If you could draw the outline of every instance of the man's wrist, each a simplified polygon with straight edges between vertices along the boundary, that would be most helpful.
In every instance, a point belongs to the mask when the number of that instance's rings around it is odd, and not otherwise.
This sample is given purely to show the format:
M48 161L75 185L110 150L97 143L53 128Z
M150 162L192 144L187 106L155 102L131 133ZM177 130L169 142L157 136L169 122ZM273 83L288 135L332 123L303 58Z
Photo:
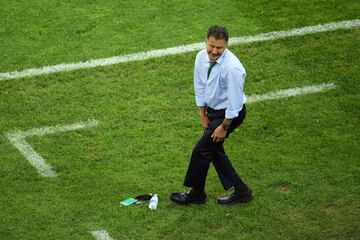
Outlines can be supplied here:
M233 119L225 118L224 117L223 123L230 125Z
M225 118L222 123L221 126L222 126L224 130L228 131L230 127L232 120L233 119L229 119Z
M224 130L227 131L230 129L230 124L228 124L224 122L221 124L221 125Z
M199 114L202 118L202 116L206 116L206 107L204 106L200 107L199 108Z

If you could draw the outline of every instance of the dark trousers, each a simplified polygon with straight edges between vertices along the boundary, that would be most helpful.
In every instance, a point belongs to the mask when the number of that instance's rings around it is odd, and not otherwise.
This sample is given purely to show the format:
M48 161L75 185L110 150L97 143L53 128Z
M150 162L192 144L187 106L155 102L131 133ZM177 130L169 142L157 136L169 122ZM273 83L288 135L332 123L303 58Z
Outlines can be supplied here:
M213 163L224 189L227 190L233 186L237 186L241 188L245 188L247 187L241 179L232 165L224 150L223 142L216 143L212 140L211 136L214 131L223 121L225 117L225 110L215 110L207 107L207 115L210 121L209 126L194 148L191 157L186 176L184 182L184 186L191 187L196 190L203 191L204 189L210 163ZM244 105L237 118L234 118L228 131L227 136L239 126L240 126L245 118L246 112L246 107Z

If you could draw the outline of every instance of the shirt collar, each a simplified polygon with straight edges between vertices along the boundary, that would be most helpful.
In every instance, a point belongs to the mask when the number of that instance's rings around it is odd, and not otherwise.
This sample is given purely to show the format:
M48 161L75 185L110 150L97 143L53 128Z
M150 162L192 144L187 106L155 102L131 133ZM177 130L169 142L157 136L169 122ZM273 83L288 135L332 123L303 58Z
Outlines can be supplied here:
M226 48L221 56L216 60L217 64L221 64L221 63L223 60L228 50L227 48ZM207 53L206 56L206 60L207 62L211 62L211 61L209 57Z

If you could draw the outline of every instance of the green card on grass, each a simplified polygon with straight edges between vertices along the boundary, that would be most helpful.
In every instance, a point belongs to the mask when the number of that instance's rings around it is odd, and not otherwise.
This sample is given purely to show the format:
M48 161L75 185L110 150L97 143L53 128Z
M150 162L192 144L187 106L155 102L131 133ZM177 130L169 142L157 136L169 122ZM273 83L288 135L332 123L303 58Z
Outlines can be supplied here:
M121 204L127 206L131 204L136 202L137 200L133 198L128 198L120 202Z

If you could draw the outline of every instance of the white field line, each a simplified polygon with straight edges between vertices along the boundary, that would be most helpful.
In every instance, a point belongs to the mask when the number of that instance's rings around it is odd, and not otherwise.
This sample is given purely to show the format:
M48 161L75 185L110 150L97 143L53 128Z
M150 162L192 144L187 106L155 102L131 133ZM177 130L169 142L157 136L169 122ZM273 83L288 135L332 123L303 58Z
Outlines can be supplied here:
M323 83L319 85L317 85L307 86L299 88L294 88L282 90L275 91L260 95L256 95L256 94L252 95L247 98L247 103L259 102L260 101L270 100L282 98L290 97L298 95L302 95L311 93L315 93L319 92L336 88L336 85L332 83Z
M99 230L97 231L92 231L91 233L95 238L97 240L113 240L110 236L108 232L104 230Z
M205 47L203 42L191 44L168 48L135 53L134 54L122 55L105 58L93 59L83 62L53 65L36 68L0 73L0 80L16 79L25 77L29 77L53 73L73 71L73 70L91 68L101 66L106 66L126 62L137 61L183 53L200 50ZM301 28L296 28L284 31L277 31L250 36L236 37L230 39L229 44L234 45L271 40L294 36L298 36L315 33L330 31L334 31L340 29L350 29L360 26L360 20L358 19L346 21L336 22L303 27Z
M47 134L51 134L76 130L95 126L99 124L99 122L95 120L90 120L86 122L81 122L69 125L57 126L47 127L41 128L37 128L26 131L15 131L6 133L6 136L15 147L21 152L31 165L33 165L41 176L46 177L55 177L56 173L53 171L51 166L45 162L45 161L30 145L26 140L27 137L38 136L42 136Z

